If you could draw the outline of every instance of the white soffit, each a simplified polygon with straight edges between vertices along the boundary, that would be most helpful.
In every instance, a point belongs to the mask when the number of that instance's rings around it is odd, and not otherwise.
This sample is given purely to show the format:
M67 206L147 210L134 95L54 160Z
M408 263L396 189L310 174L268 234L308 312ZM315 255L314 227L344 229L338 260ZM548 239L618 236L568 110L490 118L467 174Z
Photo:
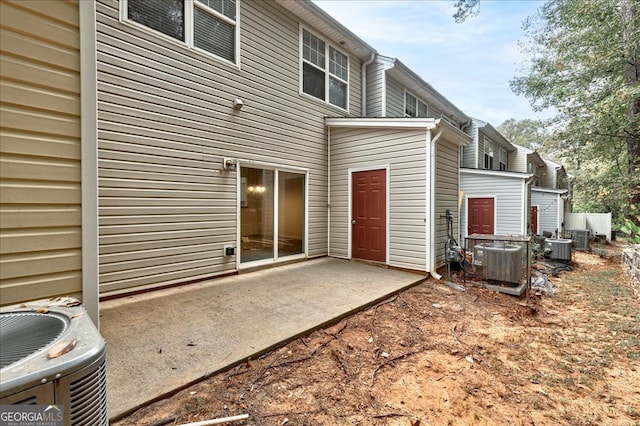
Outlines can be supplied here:
M305 23L313 27L337 43L344 49L348 51L364 61L369 59L372 53L376 53L376 50L332 17L319 7L312 2L307 0L275 0L281 6L300 18Z

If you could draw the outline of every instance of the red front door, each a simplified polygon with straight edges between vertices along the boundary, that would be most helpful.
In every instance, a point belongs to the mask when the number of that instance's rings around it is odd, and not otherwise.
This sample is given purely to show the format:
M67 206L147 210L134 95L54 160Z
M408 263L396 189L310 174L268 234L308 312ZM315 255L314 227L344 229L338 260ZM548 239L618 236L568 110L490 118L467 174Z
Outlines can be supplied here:
M352 258L382 262L386 262L386 173L384 169L352 173L352 180Z
M494 234L494 198L468 198L468 235L475 234Z

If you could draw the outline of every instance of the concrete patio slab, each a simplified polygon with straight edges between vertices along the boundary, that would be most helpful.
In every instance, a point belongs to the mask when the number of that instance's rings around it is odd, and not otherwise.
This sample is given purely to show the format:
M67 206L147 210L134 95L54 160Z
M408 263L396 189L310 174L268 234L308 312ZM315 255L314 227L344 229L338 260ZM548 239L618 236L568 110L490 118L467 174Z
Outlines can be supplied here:
M331 258L322 258L284 266L216 279L211 281L102 302L100 306L100 330L107 343L107 373L109 416L112 420L120 418L142 406L249 358L257 356L294 338L337 321L341 318L424 280L424 275Z

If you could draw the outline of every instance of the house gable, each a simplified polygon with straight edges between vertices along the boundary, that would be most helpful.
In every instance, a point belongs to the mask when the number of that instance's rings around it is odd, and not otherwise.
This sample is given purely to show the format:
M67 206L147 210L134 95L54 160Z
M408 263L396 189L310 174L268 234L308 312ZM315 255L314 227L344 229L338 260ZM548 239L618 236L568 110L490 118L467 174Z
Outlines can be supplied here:
M463 167L490 170L507 171L511 170L509 166L509 158L516 149L503 135L490 124L486 122L473 118L472 135L474 139L472 143L463 148Z

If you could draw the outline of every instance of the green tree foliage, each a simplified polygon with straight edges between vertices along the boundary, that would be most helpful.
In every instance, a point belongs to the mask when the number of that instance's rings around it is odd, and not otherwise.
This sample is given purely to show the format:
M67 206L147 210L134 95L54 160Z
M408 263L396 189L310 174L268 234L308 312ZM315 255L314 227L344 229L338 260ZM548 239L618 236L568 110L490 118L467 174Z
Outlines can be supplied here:
M456 0L454 7L456 8L456 12L453 17L454 17L456 23L460 23L464 22L467 18L476 16L479 12L480 0Z
M625 216L639 224L640 192L640 71L638 57L640 43L639 4L636 0L552 0L545 4L536 15L526 20L524 26L529 41L521 46L530 59L527 75L514 78L510 83L515 93L525 95L536 110L554 108L558 113L554 121L556 149L571 165L570 172L576 173L576 208L593 211L611 211L620 224Z
M511 117L498 126L497 130L511 142L515 144L539 151L546 154L551 145L552 133L546 121L530 119L517 120Z

